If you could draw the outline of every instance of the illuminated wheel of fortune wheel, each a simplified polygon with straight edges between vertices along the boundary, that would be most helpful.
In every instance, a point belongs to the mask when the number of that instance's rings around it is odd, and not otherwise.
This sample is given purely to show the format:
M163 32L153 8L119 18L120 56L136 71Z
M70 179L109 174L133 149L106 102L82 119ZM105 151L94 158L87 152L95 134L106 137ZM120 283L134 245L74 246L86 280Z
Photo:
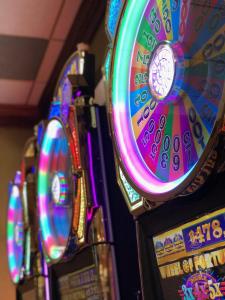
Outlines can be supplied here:
M8 263L10 275L11 279L13 283L18 284L21 279L23 279L24 273L24 246L25 242L24 223L24 211L20 185L21 181L21 173L18 171L14 182L10 185L9 196L8 208L7 231L7 243Z
M119 15L114 36L110 36L112 45L112 53L109 79L110 89L110 97L109 110L116 152L120 169L129 183L142 197L156 202L165 201L182 194L188 194L198 189L206 180L218 161L218 137L223 130L225 63L225 9L223 1L175 1L147 0L139 1L129 0L124 2ZM112 27L110 21L110 10L117 1L111 1L109 9L108 24L108 33Z
M66 134L63 124L57 119L51 119L48 124L44 135L40 152L38 179L38 200L40 220L40 225L42 233L43 247L48 258L53 261L56 261L62 258L66 251L68 245L73 215L73 194L75 182L72 172L72 162L69 150L68 140Z
M38 170L38 200L39 220L41 231L42 243L45 255L49 264L56 263L71 258L74 254L85 242L86 234L87 212L87 202L86 175L81 161L79 136L78 129L78 122L74 102L77 97L81 96L88 91L88 87L89 76L85 77L88 67L88 63L93 59L84 51L76 51L67 61L60 75L55 89L53 102L52 102L49 115L49 120L44 133L40 151Z

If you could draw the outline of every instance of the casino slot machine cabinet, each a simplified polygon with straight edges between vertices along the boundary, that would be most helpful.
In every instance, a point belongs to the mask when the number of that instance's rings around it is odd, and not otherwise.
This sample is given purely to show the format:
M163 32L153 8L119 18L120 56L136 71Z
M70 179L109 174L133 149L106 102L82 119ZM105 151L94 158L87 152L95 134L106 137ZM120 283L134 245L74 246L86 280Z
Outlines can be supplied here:
M142 295L144 299L163 300L225 299L225 271L224 248L225 244L224 185L224 125L225 91L224 87L225 73L225 8L224 1L167 1L147 0L139 1L129 0L125 1L113 0L108 2L108 12L106 20L106 27L109 39L109 50L105 66L106 85L108 90L108 113L117 164L117 179L129 209L135 220L138 245L139 261L142 285Z
M82 45L78 50L71 55L62 70L57 82L41 147L38 165L38 179L37 184L39 219L43 249L50 269L51 285L51 299L124 299L123 293L127 294L130 299L136 299L136 294L138 290L137 276L138 272L137 258L135 254L135 247L128 248L134 244L132 237L127 239L128 243L119 244L123 239L122 233L127 226L135 235L135 228L129 219L124 226L120 223L124 214L127 215L127 210L122 208L108 192L108 183L106 178L100 122L104 112L94 104L94 56L87 51L86 45ZM114 222L124 227L115 233L111 221L112 217L111 206L118 210L114 216ZM125 269L130 270L132 265L134 272L128 275L130 280L123 276ZM109 175L112 187L113 176ZM121 216L117 217L119 209ZM123 260L119 265L118 260Z
M47 266L44 261L42 251L38 237L38 228L36 202L36 162L38 150L38 140L40 137L40 133L30 138L25 144L22 156L21 169L17 171L13 182L10 183L9 190L8 218L7 227L7 247L8 253L9 271L12 282L16 285L16 300L35 299L49 299ZM41 123L36 127L40 130L43 125Z

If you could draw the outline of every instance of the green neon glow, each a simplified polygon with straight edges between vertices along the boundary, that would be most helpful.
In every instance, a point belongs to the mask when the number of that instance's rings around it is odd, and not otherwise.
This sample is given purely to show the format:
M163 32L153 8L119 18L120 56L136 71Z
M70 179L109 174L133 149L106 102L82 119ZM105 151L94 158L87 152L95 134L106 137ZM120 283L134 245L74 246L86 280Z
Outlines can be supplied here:
M111 60L111 50L109 50L106 57L104 65L105 78L107 82L109 79L110 64Z
M55 259L55 260L60 258L65 250L65 247L62 247L58 246L56 247L52 247L51 250L51 259Z
M14 234L14 224L10 223L8 223L7 228L7 232L9 237L12 238Z
M39 176L38 189L39 196L40 195L45 195L45 193L48 188L48 183L47 185L48 179L48 174L45 172L40 170L39 172L41 176Z
M119 34L117 44L115 55L115 66L113 72L113 78L116 78L118 73L120 74L120 81L117 80L113 81L112 91L113 95L113 100L118 101L124 101L127 97L127 90L129 75L129 66L130 62L129 59L124 60L120 61L121 58L120 53L125 53L130 57L132 52L133 44L134 39L135 41L136 32L138 32L137 25L140 21L147 1L143 0L135 1L137 0L131 0L127 2L126 10L123 17L121 21ZM117 89L120 91L120 95L122 99L117 99L116 95ZM130 19L129 14L133 13L134 10L136 12L132 16L132 22L127 23ZM129 30L124 30L124 28L129 28Z

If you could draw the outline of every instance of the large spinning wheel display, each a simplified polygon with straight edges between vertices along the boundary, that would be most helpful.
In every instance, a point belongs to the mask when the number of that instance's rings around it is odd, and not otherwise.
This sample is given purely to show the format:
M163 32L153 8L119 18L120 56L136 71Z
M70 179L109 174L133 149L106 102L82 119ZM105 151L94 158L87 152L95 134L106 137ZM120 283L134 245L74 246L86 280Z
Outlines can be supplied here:
M177 1L145 0L141 1L130 0L126 1L110 1L108 9L107 28L112 46L109 55L111 63L108 71L110 90L109 110L116 155L118 162L118 173L120 185L129 194L130 190L132 197L128 200L130 209L135 213L140 213L148 200L160 203L180 195L188 194L197 190L205 181L215 168L221 169L221 163L218 159L224 151L220 144L223 131L225 63L225 9L223 1Z
M40 151L38 179L38 199L39 219L42 236L42 242L46 257L51 264L70 258L85 242L87 217L90 217L87 210L88 202L87 178L85 169L80 154L80 138L78 134L78 126L76 110L74 103L75 98L83 95L86 90L86 82L82 76L87 66L86 65L90 58L89 54L83 51L79 51L72 55L66 63L59 78L55 91L54 99L51 105L48 123L44 135ZM75 87L72 94L72 82Z
M101 162L99 158L99 144L97 126L97 108L93 106L94 84L94 56L86 51L77 50L67 61L60 75L55 89L53 102L51 104L48 123L46 127L40 150L38 178L38 200L39 220L42 237L42 243L46 258L56 276L54 284L55 288L53 298L70 297L80 299L85 295L90 295L90 288L93 297L114 299L118 291L114 271L113 248L109 241L108 232L104 222L106 215L103 205L104 191L102 187ZM90 275L91 281L83 285L82 278ZM71 278L81 278L74 285L70 285ZM64 268L59 262L64 262Z
M7 228L7 242L8 262L11 279L13 283L17 284L24 278L25 274L25 256L24 256L26 245L26 237L24 221L24 217L26 213L26 208L24 205L23 197L22 196L21 173L22 172L18 171L15 177L14 182L10 184L9 191L8 213Z

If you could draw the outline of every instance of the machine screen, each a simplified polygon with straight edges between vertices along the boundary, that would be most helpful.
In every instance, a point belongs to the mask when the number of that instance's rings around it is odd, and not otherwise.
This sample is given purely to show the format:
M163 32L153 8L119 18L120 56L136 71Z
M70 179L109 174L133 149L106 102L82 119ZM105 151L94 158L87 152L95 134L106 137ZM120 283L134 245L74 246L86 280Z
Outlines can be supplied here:
M95 265L91 265L78 271L65 275L59 279L59 283L60 295L62 300L71 299L75 299L79 300L84 299L94 299L99 300L103 299L103 298L100 287L99 288L99 283L97 271Z
M165 300L205 300L214 299L218 300L225 299L225 209L221 209L203 216L159 235L153 237L154 249L158 266L161 286Z

